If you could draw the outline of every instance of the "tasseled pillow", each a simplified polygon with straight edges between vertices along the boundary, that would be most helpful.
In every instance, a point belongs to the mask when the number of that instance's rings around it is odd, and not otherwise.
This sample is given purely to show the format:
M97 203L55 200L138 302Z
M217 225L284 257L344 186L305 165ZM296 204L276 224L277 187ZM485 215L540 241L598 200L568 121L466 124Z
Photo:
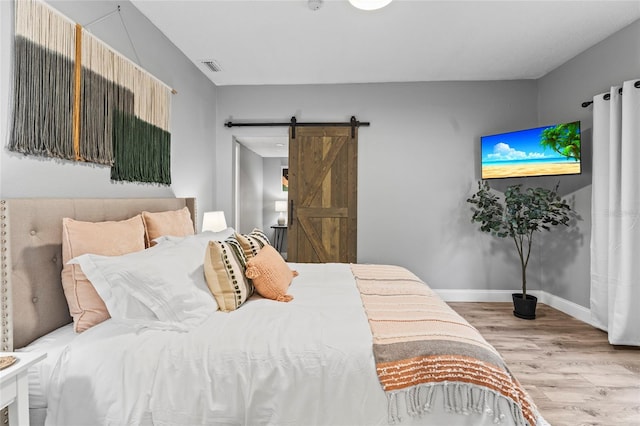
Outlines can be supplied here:
M252 280L256 290L259 294L266 298L283 302L289 302L294 298L286 292L293 279L299 272L291 270L279 253L271 245L265 245L255 256L248 260L245 274L247 278Z

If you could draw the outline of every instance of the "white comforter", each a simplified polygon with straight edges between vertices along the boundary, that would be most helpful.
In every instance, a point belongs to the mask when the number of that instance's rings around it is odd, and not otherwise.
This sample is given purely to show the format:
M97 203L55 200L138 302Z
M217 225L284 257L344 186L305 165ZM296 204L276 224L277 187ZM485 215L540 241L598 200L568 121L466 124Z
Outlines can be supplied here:
M291 264L301 275L293 280L289 293L295 297L291 303L276 302L255 296L238 310L230 313L214 312L203 324L188 332L164 329L161 323L126 323L109 320L77 336L63 353L51 377L46 421L47 425L133 425L144 424L167 425L376 425L388 424L387 399L379 383L375 370L370 329L349 266L342 264L309 265ZM422 419L403 416L402 424L493 424L494 416L486 414L479 417L445 412L436 406L434 412ZM503 424L512 424L507 418Z

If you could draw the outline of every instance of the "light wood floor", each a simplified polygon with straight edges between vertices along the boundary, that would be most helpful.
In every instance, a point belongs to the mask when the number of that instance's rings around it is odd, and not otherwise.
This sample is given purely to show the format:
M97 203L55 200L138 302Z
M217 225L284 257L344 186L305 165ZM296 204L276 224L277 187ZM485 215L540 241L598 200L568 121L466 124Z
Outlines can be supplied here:
M469 303L457 302L448 304L476 327L485 338L490 343L500 352L513 374L527 390L535 402L544 418L553 426L571 425L640 426L640 348L610 345L604 332L571 317L546 305L538 305L535 320L521 320L512 315L513 303Z

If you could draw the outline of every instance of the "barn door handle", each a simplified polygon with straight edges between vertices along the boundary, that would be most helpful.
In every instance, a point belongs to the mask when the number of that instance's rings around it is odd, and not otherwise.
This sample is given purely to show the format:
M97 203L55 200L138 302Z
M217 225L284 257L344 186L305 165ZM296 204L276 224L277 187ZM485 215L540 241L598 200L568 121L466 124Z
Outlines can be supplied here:
M292 224L294 219L294 213L293 215L294 207L294 201L292 200L290 200L289 217L289 228Z

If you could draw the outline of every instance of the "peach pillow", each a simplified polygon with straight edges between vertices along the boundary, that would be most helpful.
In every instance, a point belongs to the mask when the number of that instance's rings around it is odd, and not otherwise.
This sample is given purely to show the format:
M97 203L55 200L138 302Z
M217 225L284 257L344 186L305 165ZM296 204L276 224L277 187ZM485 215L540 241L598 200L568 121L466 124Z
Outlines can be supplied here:
M141 215L137 215L129 219L121 221L91 222L78 221L70 218L63 218L62 246L63 264L61 278L70 313L74 321L74 330L79 333L109 318L109 313L103 301L78 265L67 265L68 260L87 253L110 256L114 256L145 250L144 227Z
M289 302L294 298L286 293L293 278L298 276L298 272L290 269L280 254L271 245L265 245L256 255L247 261L246 277L252 280L257 292L264 297L270 299L283 302Z
M153 212L142 211L142 217L144 224L147 248L156 244L152 241L162 236L175 236L180 237L194 235L194 226L189 209L185 207L176 211Z

